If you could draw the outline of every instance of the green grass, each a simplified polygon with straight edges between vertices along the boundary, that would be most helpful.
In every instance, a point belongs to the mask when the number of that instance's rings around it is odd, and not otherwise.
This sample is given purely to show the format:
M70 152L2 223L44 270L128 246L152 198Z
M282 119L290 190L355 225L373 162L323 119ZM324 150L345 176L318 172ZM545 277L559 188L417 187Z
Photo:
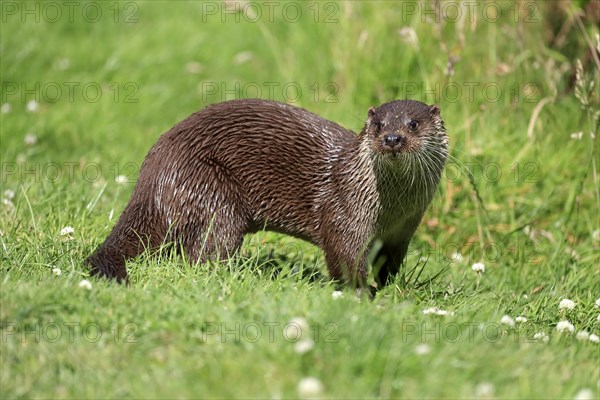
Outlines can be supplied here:
M572 398L586 389L597 399L600 385L600 345L574 338L581 329L600 336L599 310L593 303L600 297L599 236L598 125L582 107L573 90L574 55L583 60L587 79L595 79L591 113L598 110L599 71L585 54L589 50L576 23L564 32L568 42L559 47L548 42L547 3L535 3L535 21L526 21L523 9L515 22L513 2L500 3L504 12L496 22L486 22L477 7L476 23L422 23L422 9L411 15L403 2L315 3L320 13L316 24L313 3L305 3L298 22L284 19L280 4L271 22L265 5L260 23L234 22L235 14L207 15L202 2L122 2L116 24L113 3L79 2L71 22L65 9L57 23L20 14L25 3L12 3L18 12L3 8L0 41L2 103L10 103L11 111L0 115L1 197L13 190L15 197L0 205L1 398L161 397L184 398L297 397L300 379L311 376L323 382L322 396L341 398ZM169 252L161 259L146 255L128 264L130 287L92 278L92 291L77 286L89 275L82 261L104 240L131 195L134 183L115 183L117 174L135 179L146 152L165 130L207 104L262 90L262 97L286 101L285 84L301 88L297 104L358 132L370 106L404 96L441 105L454 155L435 198L413 240L404 275L370 301L346 289L341 298L333 299L322 252L307 243L268 232L246 238L242 259L196 266ZM302 355L295 351L293 318L305 318L303 337L314 340L314 347ZM98 22L86 21L80 13L86 4L100 4L103 15ZM246 92L205 94L206 83L245 88ZM419 49L403 41L398 29L414 27ZM85 85L102 88L102 98L93 102L81 92ZM573 334L558 334L556 324L566 318L576 327ZM26 104L35 97L21 86L40 95L39 111L27 113ZM528 318L512 327L499 324L503 315ZM450 316L424 315L423 310L434 306L454 313ZM558 303L566 297L577 303L573 311L559 310ZM470 265L483 260L486 270L478 277ZM547 344L532 339L540 331L550 336ZM59 233L66 225L75 228L71 239ZM449 57L455 59L452 76L445 75ZM460 262L449 262L455 250L464 256ZM23 141L28 133L38 138L32 146ZM122 22L133 10L137 23ZM587 29L592 40L599 31L590 25ZM69 100L69 81L78 84ZM330 11L337 22L323 23ZM584 132L581 140L570 139L574 132ZM454 83L463 90L458 96L452 91ZM279 84L269 96L270 81ZM424 281L442 271L432 283Z

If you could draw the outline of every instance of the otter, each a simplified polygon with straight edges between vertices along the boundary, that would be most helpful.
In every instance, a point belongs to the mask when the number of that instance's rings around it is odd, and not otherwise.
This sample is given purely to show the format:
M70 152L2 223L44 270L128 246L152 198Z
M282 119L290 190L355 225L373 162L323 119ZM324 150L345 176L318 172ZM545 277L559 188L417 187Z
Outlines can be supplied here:
M364 127L358 135L309 111L288 104L257 99L243 99L210 105L179 123L159 138L144 160L131 198L108 237L86 261L92 274L127 281L125 262L147 249L155 249L166 243L178 244L192 262L222 259L234 255L241 245L244 235L265 229L295 236L319 246L324 252L330 277L337 282L361 289L367 286L369 249L377 239L382 245L377 257L381 266L374 276L378 288L384 287L397 274L406 254L409 243L433 197L448 155L448 140L439 107L411 100L396 100L369 109Z

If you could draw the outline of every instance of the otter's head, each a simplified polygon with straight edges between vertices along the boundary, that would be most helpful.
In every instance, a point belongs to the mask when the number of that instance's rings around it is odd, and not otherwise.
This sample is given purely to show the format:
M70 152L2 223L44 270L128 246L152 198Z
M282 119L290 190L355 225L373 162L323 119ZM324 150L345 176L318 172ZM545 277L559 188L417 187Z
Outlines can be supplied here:
M392 180L397 183L402 181L409 182L408 186L403 186L406 195L415 194L424 206L429 202L442 173L448 154L448 140L439 107L435 105L430 106L420 102L411 100L397 100L369 109L368 118L360 136L363 151L367 148L381 182Z
M410 158L411 153L433 153L445 156L447 151L447 139L443 121L440 115L440 108L435 105L429 106L421 102L410 100L398 100L383 104L376 108L370 108L368 112L368 118L361 134L364 140L368 141L373 152L376 157L386 157L400 159Z

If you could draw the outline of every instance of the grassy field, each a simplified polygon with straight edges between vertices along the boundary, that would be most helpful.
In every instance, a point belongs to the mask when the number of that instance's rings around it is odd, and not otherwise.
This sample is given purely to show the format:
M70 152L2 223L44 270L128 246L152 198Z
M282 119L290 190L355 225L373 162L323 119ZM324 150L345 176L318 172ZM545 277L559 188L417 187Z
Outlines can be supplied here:
M301 2L249 3L136 1L132 2L2 2L0 45L1 74L0 289L0 394L2 398L282 398L305 397L350 398L599 398L600 383L600 317L599 136L598 121L600 73L589 48L597 45L598 30L587 18L574 19L575 12L590 2L573 4L567 16L552 9L556 2L487 2L458 9L455 2L446 2L438 15L430 2ZM348 290L333 295L321 250L298 240L266 232L246 238L242 260L194 266L175 254L159 258L145 255L128 264L130 287L91 278L82 261L104 240L129 199L142 160L156 139L174 124L207 104L240 97L270 98L299 105L359 132L370 106L401 97L440 104L450 139L452 157L435 198L413 240L403 275L369 302ZM574 79L578 58L585 72ZM482 262L486 269L478 274L471 267ZM596 85L586 94L590 80Z

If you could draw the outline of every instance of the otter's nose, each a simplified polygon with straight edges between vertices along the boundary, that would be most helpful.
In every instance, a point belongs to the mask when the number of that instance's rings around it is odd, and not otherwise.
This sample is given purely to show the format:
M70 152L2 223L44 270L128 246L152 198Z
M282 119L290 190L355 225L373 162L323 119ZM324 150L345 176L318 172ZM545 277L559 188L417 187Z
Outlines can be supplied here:
M386 134L383 139L385 145L393 148L394 147L402 144L403 140L402 136L395 134Z

